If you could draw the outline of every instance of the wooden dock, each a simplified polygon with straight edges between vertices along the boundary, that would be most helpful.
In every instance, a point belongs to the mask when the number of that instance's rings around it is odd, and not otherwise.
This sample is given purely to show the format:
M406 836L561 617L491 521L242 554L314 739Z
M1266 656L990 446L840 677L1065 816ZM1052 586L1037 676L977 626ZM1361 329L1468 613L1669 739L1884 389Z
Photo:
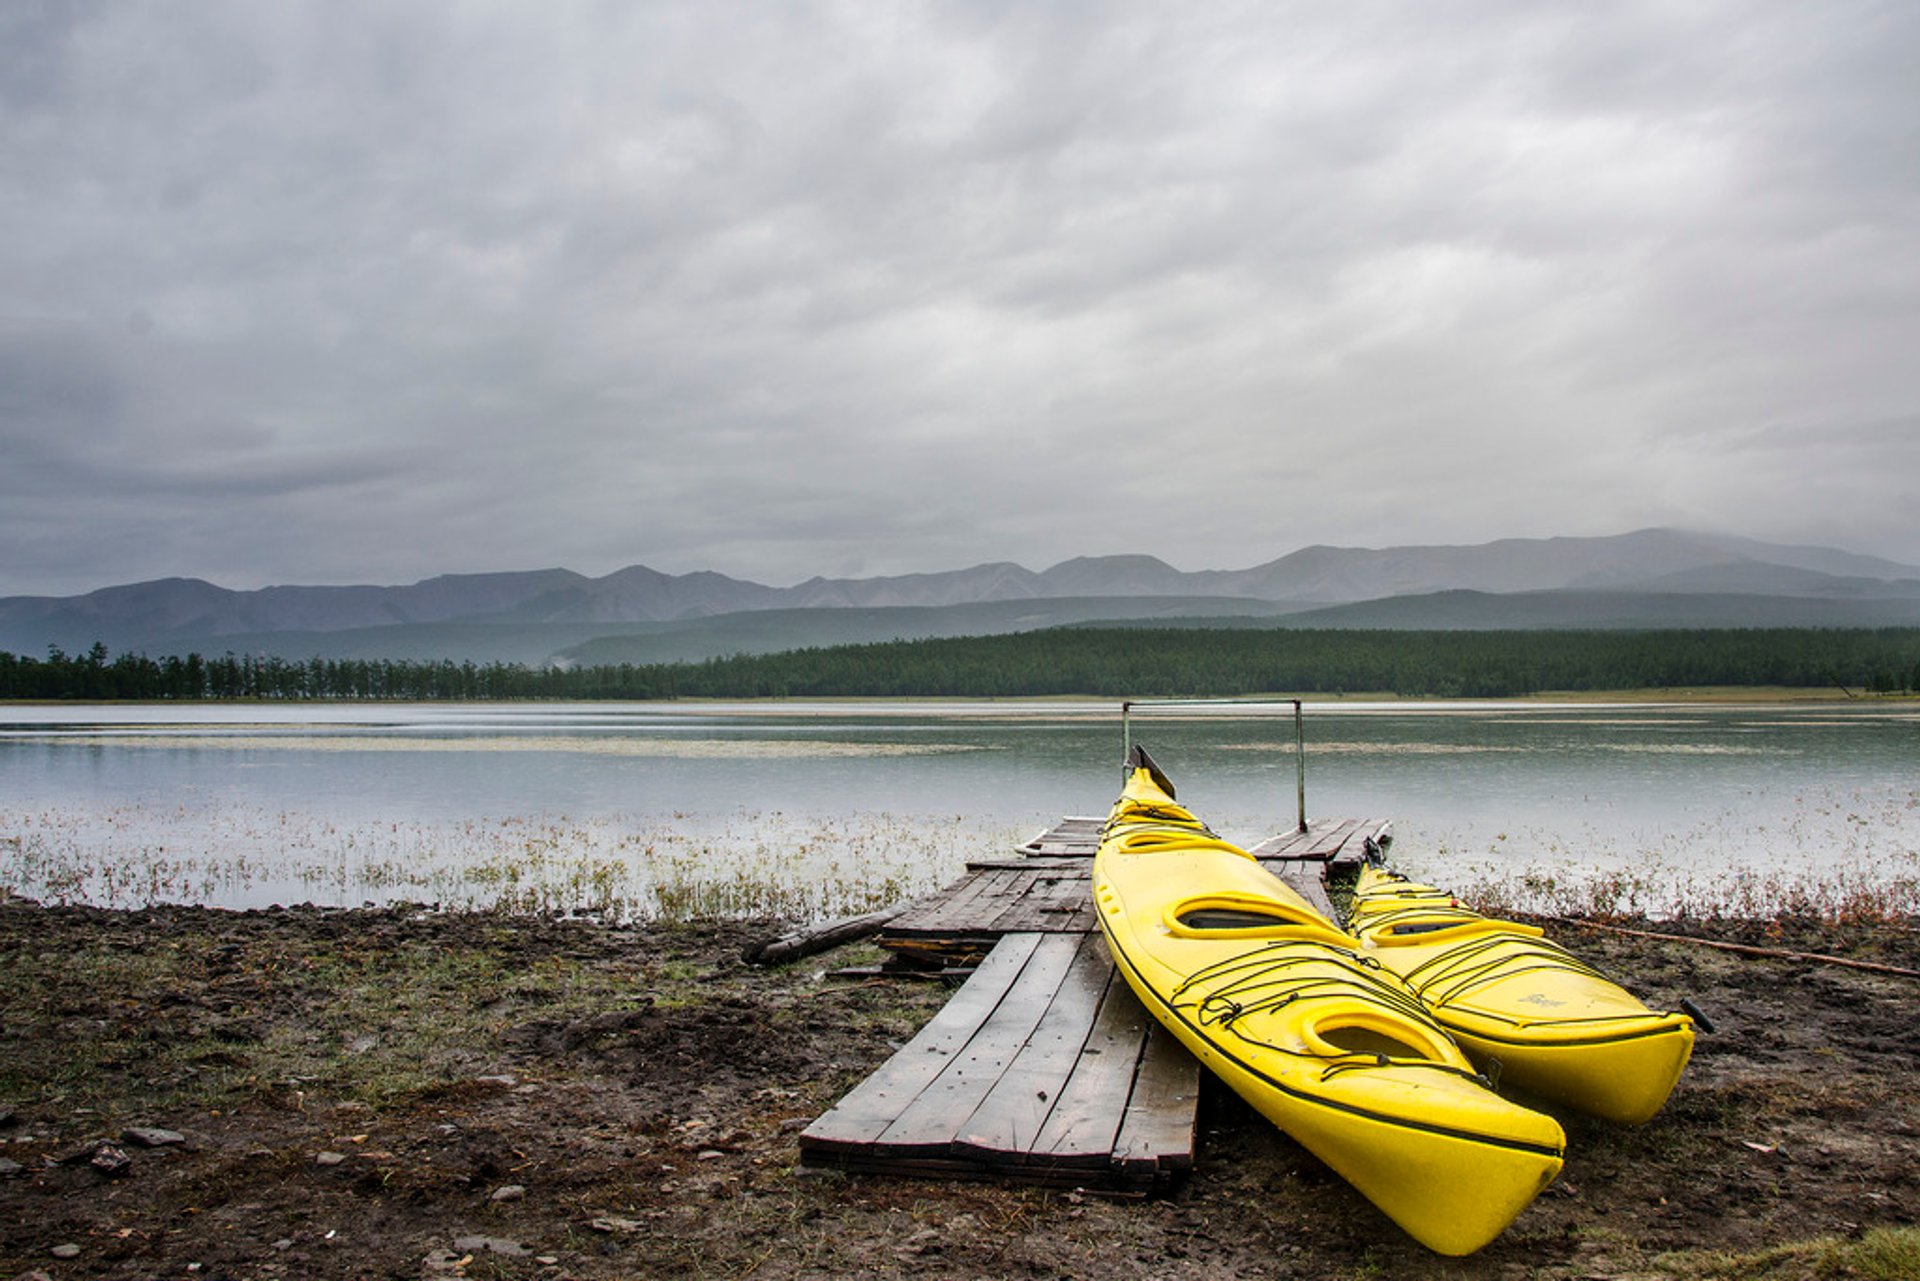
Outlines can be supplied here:
M928 968L977 964L1007 932L1082 933L1096 931L1090 894L1091 858L1099 843L1100 818L1068 817L1019 848L1014 857L969 861L964 878L892 919L877 939L901 964ZM1389 843L1388 822L1380 819L1326 819L1310 824L1306 830L1278 834L1248 848L1250 853L1329 918L1335 917L1327 881L1360 864L1367 842Z
M1156 1026L1116 972L1097 934L1020 932L1004 935L953 999L901 1050L802 1133L800 1145L805 1163L899 1175L1005 1178L1012 1181L1146 1193L1160 1187L1191 1166L1199 1066L1171 1036Z
M878 937L899 969L977 967L947 1005L904 1047L800 1135L802 1162L874 1173L985 1178L1143 1194L1163 1188L1192 1165L1200 1065L1148 1015L1115 970L1097 930L1091 903L1091 857L1099 843L1100 818L1067 817L1006 857L970 862L962 879L893 918ZM1387 840L1382 820L1325 820L1250 847L1263 864L1331 916L1327 874L1357 863L1368 840Z

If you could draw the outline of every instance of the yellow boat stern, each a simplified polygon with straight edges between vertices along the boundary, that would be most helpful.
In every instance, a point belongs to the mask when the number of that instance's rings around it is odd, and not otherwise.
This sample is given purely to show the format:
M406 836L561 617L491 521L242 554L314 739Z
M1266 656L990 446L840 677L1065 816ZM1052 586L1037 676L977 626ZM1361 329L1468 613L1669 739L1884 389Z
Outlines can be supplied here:
M1405 980L1431 1012L1492 1075L1536 1095L1621 1124L1643 1124L1662 1108L1690 1057L1694 1039L1693 1020L1681 1012L1657 1012L1531 925L1481 916L1445 892L1373 866L1361 871L1349 925L1371 955Z

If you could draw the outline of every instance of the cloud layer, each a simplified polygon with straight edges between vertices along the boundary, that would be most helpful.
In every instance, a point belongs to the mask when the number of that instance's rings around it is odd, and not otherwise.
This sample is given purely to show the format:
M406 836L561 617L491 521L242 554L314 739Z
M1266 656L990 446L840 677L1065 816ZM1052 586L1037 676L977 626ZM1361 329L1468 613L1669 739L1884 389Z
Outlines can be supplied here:
M9 6L0 24L0 594L69 591L175 573L247 588L271 582L403 581L448 569L706 567L767 581L1149 550L1187 568L1248 566L1309 543L1457 542L1674 524L1920 557L1920 391L1909 355L1920 327L1919 9L1875 4L1530 5L761 5L687 4Z

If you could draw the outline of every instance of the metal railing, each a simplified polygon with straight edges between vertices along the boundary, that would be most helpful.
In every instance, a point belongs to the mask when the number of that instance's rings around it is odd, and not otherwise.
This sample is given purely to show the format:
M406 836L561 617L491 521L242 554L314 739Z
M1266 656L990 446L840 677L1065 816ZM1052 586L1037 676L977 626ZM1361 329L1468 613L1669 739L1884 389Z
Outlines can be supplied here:
M1307 832L1303 709L1301 700L1275 700L1149 698L1122 700L1121 707L1123 745L1122 760L1131 753L1131 727L1132 711L1136 708L1228 707L1269 710L1290 705L1293 713L1295 736L1297 815L1298 831Z

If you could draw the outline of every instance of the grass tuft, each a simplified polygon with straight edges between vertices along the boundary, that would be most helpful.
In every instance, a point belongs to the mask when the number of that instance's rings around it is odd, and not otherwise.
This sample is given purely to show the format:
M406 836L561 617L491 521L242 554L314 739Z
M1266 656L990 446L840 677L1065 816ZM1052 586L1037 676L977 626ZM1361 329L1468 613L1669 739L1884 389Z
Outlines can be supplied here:
M1920 1229L1911 1227L1874 1228L1855 1238L1822 1237L1751 1252L1691 1251L1658 1256L1653 1263L1664 1275L1694 1281L1910 1281L1920 1275Z

